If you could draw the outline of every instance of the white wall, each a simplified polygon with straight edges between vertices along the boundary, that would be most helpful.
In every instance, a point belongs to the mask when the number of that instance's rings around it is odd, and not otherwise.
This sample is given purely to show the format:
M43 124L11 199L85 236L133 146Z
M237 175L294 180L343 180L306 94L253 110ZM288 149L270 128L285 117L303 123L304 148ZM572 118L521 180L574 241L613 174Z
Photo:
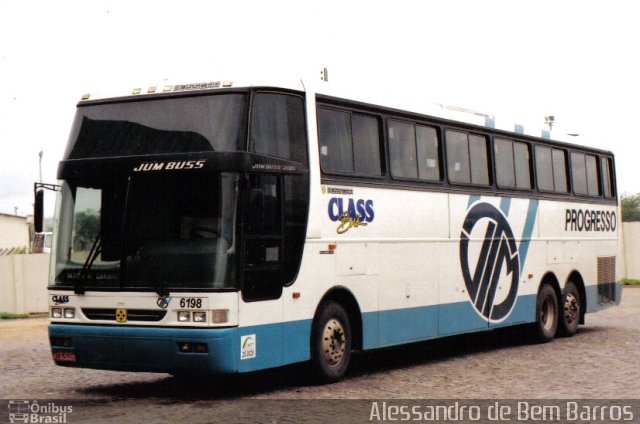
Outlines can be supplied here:
M25 217L15 216L3 214L0 214L0 249L4 249L16 247L29 247L29 226Z
M15 313L42 312L48 311L47 283L48 285L49 254L33 254L29 255L16 255L0 256L0 311Z
M640 279L640 222L624 222L622 225L621 255L623 260L621 268L622 278Z

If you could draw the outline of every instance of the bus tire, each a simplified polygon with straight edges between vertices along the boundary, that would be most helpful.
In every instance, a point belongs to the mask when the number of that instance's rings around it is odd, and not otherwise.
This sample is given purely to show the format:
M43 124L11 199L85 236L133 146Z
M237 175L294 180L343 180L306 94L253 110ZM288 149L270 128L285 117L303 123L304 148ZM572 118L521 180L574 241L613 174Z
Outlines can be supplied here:
M566 285L562 299L558 329L560 334L565 337L573 336L577 331L582 310L582 304L579 290L575 284L570 280Z
M552 286L548 284L544 284L538 293L536 305L536 321L534 327L534 333L535 337L538 341L543 343L550 342L555 337L558 325L558 319L559 317L557 296L555 291Z
M311 348L312 364L315 374L321 383L331 383L339 381L345 374L349 364L351 354L352 340L351 327L348 316L341 305L333 301L327 301L322 304L313 322L311 336Z

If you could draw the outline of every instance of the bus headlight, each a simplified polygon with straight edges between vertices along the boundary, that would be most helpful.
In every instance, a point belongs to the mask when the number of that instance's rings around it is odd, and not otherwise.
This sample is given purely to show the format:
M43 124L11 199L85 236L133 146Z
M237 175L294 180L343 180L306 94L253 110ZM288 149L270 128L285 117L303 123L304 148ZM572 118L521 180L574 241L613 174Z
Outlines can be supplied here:
M206 312L193 312L193 321L196 322L206 322Z
M62 318L62 308L52 308L51 311L51 317L54 318Z
M178 321L181 322L189 322L190 320L190 311L178 311Z
M75 309L73 308L65 308L64 311L64 318L72 319L75 318Z
M228 310L226 309L221 309L219 310L213 310L212 313L212 322L216 324L220 324L228 322Z

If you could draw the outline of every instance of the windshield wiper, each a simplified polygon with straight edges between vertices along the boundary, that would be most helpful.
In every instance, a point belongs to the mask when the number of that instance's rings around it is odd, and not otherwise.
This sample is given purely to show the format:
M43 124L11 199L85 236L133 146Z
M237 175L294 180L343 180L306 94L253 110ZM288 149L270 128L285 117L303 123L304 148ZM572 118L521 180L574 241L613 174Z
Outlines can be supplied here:
M74 294L85 295L84 285L82 284L83 280L88 278L90 269L97 258L101 251L101 232L98 232L87 257L83 265L80 275L79 281L75 284Z

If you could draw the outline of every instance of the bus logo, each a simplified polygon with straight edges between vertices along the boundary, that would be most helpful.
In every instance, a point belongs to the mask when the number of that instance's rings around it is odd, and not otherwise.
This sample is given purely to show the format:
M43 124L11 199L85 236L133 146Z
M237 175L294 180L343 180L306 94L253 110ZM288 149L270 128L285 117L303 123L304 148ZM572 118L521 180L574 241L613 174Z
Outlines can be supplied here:
M509 315L516 301L520 270L518 249L511 228L505 215L498 209L489 203L481 202L474 205L468 212L463 225L460 238L460 255L461 269L469 297L477 312L491 322L500 322ZM480 239L482 244L477 255L474 269L470 269L470 250L474 252L478 249L470 249L470 241L473 232L474 239ZM497 288L508 286L509 290L506 296L496 296ZM482 231L485 227L484 238L482 241Z
M127 320L127 313L126 309L116 309L116 321L119 323L125 323Z

